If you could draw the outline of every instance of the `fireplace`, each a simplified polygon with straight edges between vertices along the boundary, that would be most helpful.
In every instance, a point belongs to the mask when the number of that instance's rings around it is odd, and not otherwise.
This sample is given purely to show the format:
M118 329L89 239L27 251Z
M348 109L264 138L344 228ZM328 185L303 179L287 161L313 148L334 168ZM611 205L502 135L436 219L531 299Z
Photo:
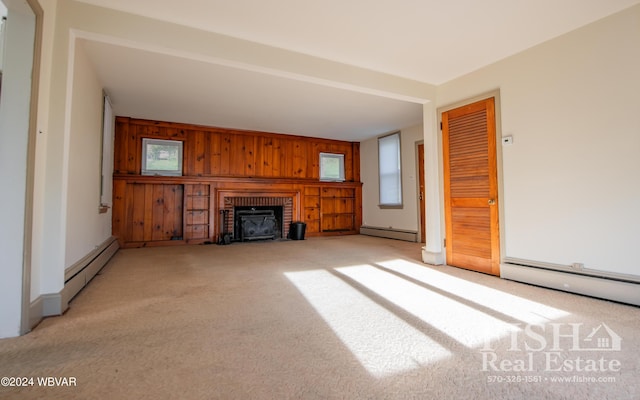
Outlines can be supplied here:
M233 208L234 222L234 240L244 241L282 238L283 206L237 206Z
M221 226L226 226L231 241L265 240L287 238L289 226L293 220L295 200L299 194L295 192L260 192L238 191L220 191L220 210L227 210L226 215L222 216L226 221L220 221ZM270 230L275 219L273 238ZM273 217L263 218L272 213ZM243 222L246 229L242 232ZM247 228L253 232L246 232Z

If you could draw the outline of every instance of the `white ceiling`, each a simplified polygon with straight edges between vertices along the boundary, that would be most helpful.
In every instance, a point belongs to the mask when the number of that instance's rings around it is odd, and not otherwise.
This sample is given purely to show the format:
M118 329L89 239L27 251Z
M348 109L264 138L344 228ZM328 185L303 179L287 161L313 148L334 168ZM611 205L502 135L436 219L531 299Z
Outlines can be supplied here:
M205 30L435 85L443 83L640 2L636 0L331 0L320 1L288 0L181 0L80 0L93 4ZM82 45L96 67L99 77L111 96L116 114L134 117L314 136L357 141L393 130L422 123L422 105L249 71L83 39Z
M81 44L93 63L112 100L116 114L140 118L193 123L203 125L322 137L335 139L359 141L373 135L421 123L423 110L421 105L260 73L147 51L82 39Z

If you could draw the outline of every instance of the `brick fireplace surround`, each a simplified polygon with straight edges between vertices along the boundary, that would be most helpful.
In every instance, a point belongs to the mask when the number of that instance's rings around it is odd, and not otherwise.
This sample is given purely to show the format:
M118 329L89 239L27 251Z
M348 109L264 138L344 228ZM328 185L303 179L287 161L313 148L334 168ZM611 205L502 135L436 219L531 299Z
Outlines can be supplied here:
M283 206L282 238L288 237L290 223L293 222L294 208L295 200L300 197L297 192L285 193L254 193L248 192L246 193L221 193L220 195L222 200L220 209L228 210L226 225L231 232L234 226L234 207L249 207L272 206Z

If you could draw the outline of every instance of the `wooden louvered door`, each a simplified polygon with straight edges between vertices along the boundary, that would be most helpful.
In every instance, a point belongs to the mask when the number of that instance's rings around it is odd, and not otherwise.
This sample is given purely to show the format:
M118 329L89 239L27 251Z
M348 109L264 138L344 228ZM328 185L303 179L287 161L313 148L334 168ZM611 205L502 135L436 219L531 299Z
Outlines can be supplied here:
M496 139L495 108L494 98L490 98L442 113L444 168L446 241L447 264L499 276L499 235Z

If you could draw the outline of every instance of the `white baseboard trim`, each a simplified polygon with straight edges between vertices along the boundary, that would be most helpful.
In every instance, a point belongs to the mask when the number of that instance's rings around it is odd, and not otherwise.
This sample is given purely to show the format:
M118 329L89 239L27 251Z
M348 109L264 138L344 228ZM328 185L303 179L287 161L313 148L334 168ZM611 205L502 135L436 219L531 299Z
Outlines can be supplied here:
M42 320L43 316L43 296L40 296L31 302L29 310L29 326L31 329L35 326Z
M386 228L366 226L361 226L360 230L360 234L385 238L394 239L412 242L417 242L418 238L418 233L415 231L401 230L390 228Z
M60 293L55 293L51 294L44 294L39 296L38 298L31 302L29 312L29 324L30 328L35 327L45 316L61 315L65 311L61 309L61 301L62 297Z
M622 281L640 283L640 275L633 275L609 272L587 268L583 268L579 270L574 269L569 265L564 265L552 263L535 261L533 260L510 257L505 257L502 262L506 264L513 264L528 267L535 267L544 269L576 274L594 276L594 277L610 279Z
M441 265L445 264L445 257L443 252L436 252L438 253L427 251L425 247L423 247L422 250L422 261L425 263L433 265Z
M51 316L60 315L68 309L68 305L71 299L81 291L89 282L107 263L119 249L119 244L115 237L110 237L94 250L70 267L65 270L65 284L63 289L58 293L42 294L30 304L29 319L31 328L35 327L44 317Z
M501 278L583 295L594 297L640 306L640 285L639 283L581 274L529 266L506 263L501 264L501 265Z

